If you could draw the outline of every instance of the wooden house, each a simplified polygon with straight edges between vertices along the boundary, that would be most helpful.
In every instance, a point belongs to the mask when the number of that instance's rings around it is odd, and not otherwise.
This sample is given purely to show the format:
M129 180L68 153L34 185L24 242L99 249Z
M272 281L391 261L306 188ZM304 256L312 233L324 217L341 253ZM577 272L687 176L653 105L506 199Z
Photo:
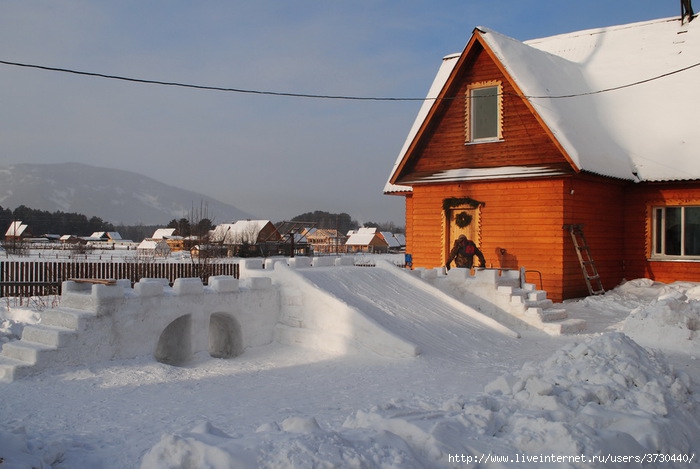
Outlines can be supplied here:
M364 227L351 231L346 242L347 252L378 253L384 253L388 252L389 245L375 228L369 228Z
M488 267L527 269L528 281L542 286L555 301L590 294L569 227L583 227L583 247L587 247L603 288L611 289L624 280L645 277L664 282L700 280L700 133L697 129L700 99L694 88L700 80L700 22L672 18L571 33L522 42L483 27L475 28L463 52L445 57L391 172L384 193L405 197L407 253L411 253L414 267L432 268L444 265L453 241L462 233L475 241L485 254Z
M230 224L221 224L216 226L210 237L211 243L220 243L224 245L257 244L272 241L281 241L282 238L277 229L269 220L240 220Z
M154 257L164 258L169 256L172 251L168 243L165 239L162 238L158 239L144 239L137 247L137 251L139 255L149 257Z
M151 238L147 238L147 240L155 241L159 242L164 241L171 252L177 252L185 250L185 237L180 236L176 228L160 228L155 230Z
M267 243L277 246L284 241L277 229L271 221L267 220L239 220L234 223L217 225L211 233L209 237L209 242L214 246L219 246L227 250L227 255L231 256L246 257L258 255L267 255L267 250L263 247Z
M323 229L311 228L305 234L306 238L312 247L314 252L318 254L334 254L347 252L345 244L348 238L337 230L333 229Z

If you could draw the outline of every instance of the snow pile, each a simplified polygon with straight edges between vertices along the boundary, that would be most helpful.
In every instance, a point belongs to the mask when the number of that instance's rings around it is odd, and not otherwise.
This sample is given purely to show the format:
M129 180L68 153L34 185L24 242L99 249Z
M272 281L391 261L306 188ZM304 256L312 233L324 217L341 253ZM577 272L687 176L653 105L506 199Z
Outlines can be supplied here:
M689 282L677 282L666 284L646 279L636 279L625 283L601 296L588 297L581 301L584 306L596 311L596 314L608 314L615 311L625 314L620 329L640 344L649 347L694 353L700 352L700 284Z
M184 467L241 468L372 467L385 468L461 467L467 460L476 461L485 456L507 458L490 467L521 467L524 457L550 455L586 457L583 462L567 462L557 467L590 467L591 458L610 455L643 457L647 454L691 455L700 451L696 436L700 433L700 405L691 391L693 384L688 376L674 371L662 356L648 351L622 333L610 333L590 338L581 344L569 343L543 362L525 365L518 371L502 376L486 386L483 394L469 399L456 398L440 403L399 401L354 413L339 428L325 428L312 417L293 416L282 421L263 425L253 435L229 436L206 423L185 434L166 434L142 459L142 468L159 469ZM687 463L663 461L646 467L688 467Z
M0 429L0 465L5 469L41 469L50 468L51 466L43 463L42 459L31 451L28 445L26 431L24 427L20 425L10 428L6 425Z
M0 345L7 342L20 339L24 327L29 324L33 325L39 323L40 319L40 313L36 310L25 307L10 307L8 304L7 308L0 307Z
M700 352L700 286L694 283L676 282L671 284L658 286L659 292L656 297L649 302L634 309L623 323L623 331L643 343L651 345L657 345L663 343L665 347L671 348L692 350ZM651 285L644 286L650 280L642 279L637 281L627 283L617 288L624 293L631 291L638 295L638 290L651 290Z

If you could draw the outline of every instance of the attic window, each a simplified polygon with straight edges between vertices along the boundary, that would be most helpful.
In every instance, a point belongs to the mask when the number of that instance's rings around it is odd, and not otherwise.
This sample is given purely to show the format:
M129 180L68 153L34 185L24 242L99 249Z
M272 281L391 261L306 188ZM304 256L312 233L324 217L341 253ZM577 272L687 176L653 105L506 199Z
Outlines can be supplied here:
M467 143L476 143L502 140L502 95L501 83L497 81L488 82L476 83L468 86L465 106L466 122L465 126Z

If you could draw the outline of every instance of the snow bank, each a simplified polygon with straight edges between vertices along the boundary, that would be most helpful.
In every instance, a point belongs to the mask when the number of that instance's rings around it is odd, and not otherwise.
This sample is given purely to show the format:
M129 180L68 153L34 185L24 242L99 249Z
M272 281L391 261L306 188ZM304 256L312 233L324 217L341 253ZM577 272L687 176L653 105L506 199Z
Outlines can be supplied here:
M28 446L26 431L24 427L20 425L10 428L6 425L0 428L0 465L5 469L42 469L49 468L50 465L44 463L40 457L32 453Z
M584 457L583 462L564 462L556 467L591 467L593 457L619 456L642 457L649 454L691 455L700 451L696 436L700 433L700 404L693 395L690 377L673 370L662 356L646 350L622 333L612 333L590 338L584 342L567 344L544 362L524 365L519 371L502 376L485 387L483 394L469 399L455 397L445 402L394 402L350 415L341 427L325 428L314 417L292 416L282 421L262 425L254 435L229 436L206 423L187 433L165 435L142 459L142 468L159 469L184 467L201 468L254 468L369 467L388 468L459 467L484 457L504 459L487 467L522 467L523 458L551 456ZM687 462L647 462L646 467L688 467Z
M599 311L622 311L626 316L621 325L622 331L644 346L689 353L700 353L700 284L690 282L677 282L666 284L646 279L638 279L626 282L602 296L589 297L583 300L584 305Z
M623 331L640 342L652 346L659 346L663 344L664 348L700 352L700 287L696 283L677 282L667 285L658 285L658 295L648 303L635 308L625 320L623 324ZM645 278L637 281L627 283L617 288L622 292L653 289L645 286L649 281Z

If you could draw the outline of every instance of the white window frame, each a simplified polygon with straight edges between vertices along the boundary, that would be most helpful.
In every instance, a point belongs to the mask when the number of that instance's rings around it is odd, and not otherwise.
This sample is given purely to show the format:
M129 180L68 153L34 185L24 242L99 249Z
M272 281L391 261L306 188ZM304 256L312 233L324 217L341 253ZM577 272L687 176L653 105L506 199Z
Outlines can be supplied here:
M503 109L502 96L502 85L500 81L488 81L484 82L474 83L468 86L466 91L465 120L465 135L467 144L472 144L494 142L502 141L503 138L502 133ZM496 103L495 115L496 114L496 134L478 138L474 138L474 125L476 121L474 117L476 110L477 98L473 98L473 92L477 90L491 89L492 87L495 91Z
M670 205L668 206L656 206L652 207L651 215L652 221L652 228L651 259L657 259L700 260L700 255L686 255L686 209L691 208L700 209L700 205ZM680 209L680 225L679 254L667 254L667 236L668 230L666 227L667 213L667 209Z

